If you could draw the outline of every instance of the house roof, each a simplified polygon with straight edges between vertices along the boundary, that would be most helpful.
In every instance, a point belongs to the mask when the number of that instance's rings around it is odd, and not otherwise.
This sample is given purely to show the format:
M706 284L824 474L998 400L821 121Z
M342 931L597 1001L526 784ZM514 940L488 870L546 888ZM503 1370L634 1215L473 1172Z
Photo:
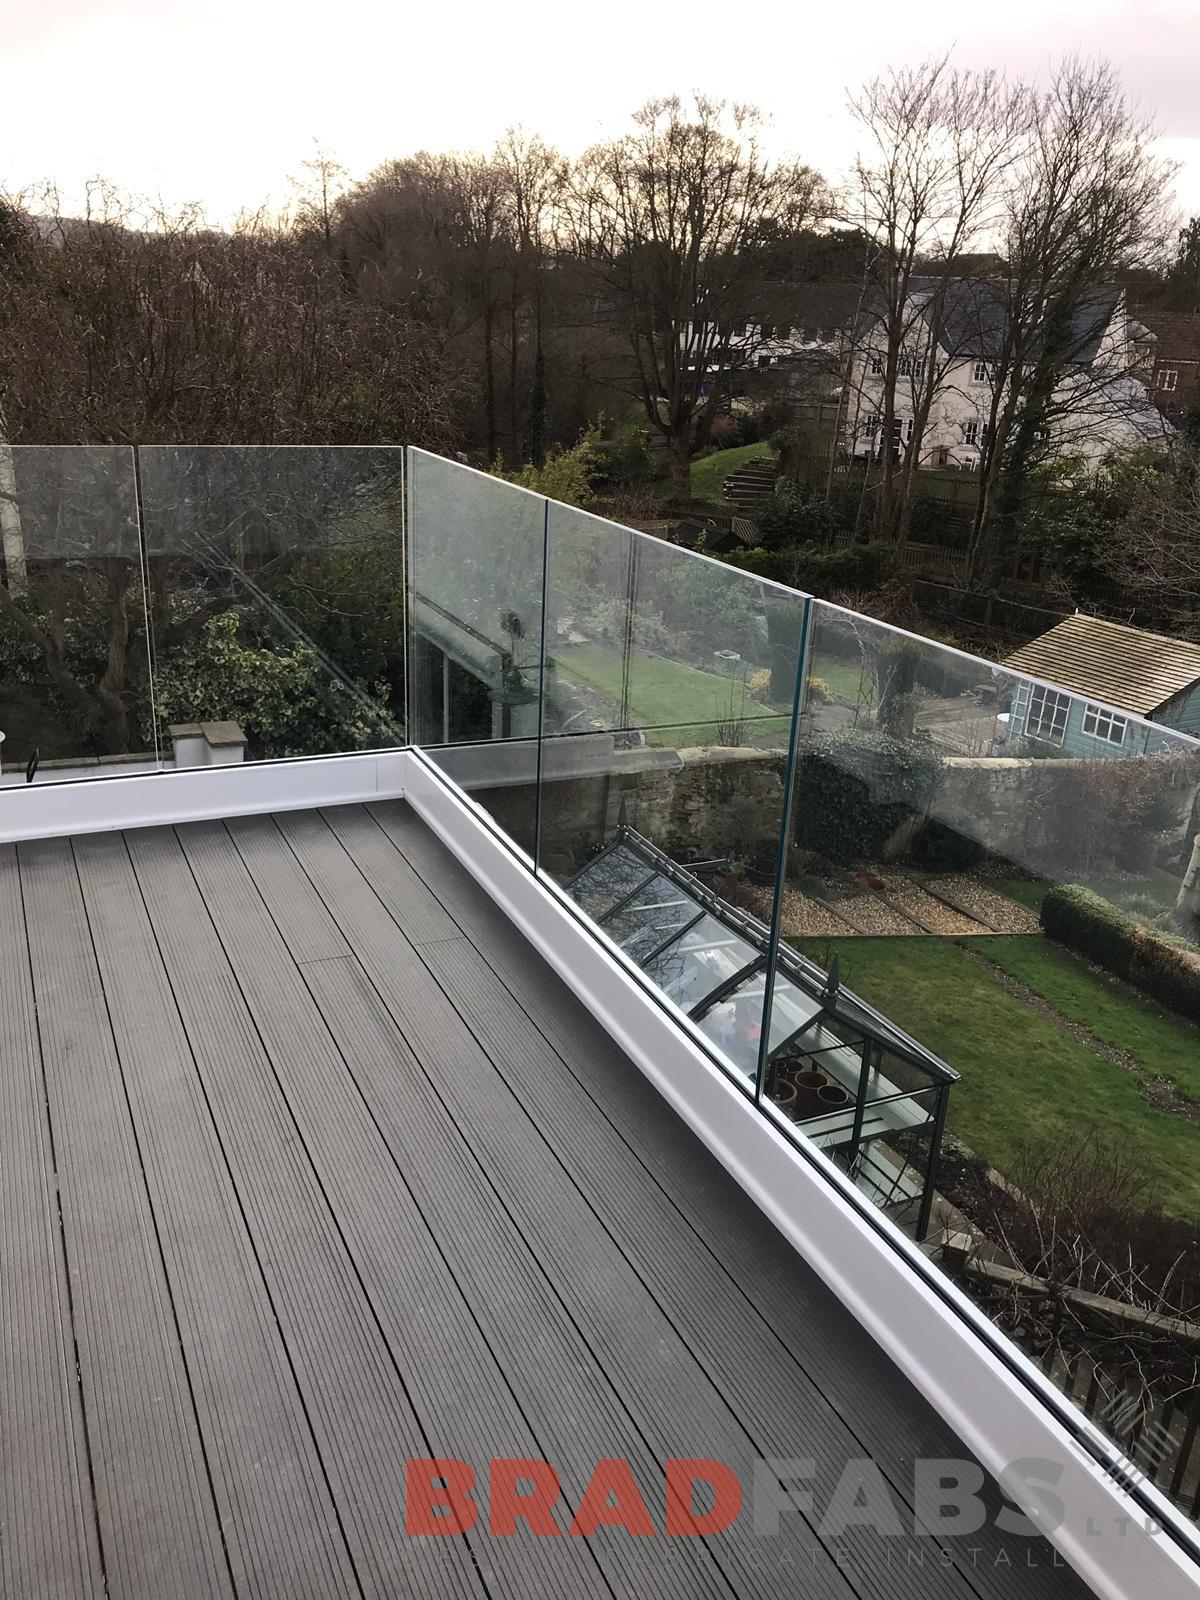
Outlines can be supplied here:
M1200 645L1149 632L1089 615L1075 614L1021 648L1003 663L1006 667L1056 683L1069 691L1133 713L1148 716L1200 681Z
M950 357L964 359L996 359L1002 350L1008 325L1007 283L1001 278L971 277L943 285L940 279L929 275L912 279L909 293L915 298L930 298L939 291L945 292L945 308L939 332L939 345ZM1098 354L1104 334L1117 310L1121 292L1117 287L1094 290L1074 307L1067 357L1070 365L1089 367ZM868 305L863 311L862 321L868 327L879 319Z
M1008 322L1005 281L999 279L967 278L946 286L946 306L939 337L940 346L951 356L994 358L1001 349ZM1104 333L1116 310L1120 294L1118 288L1098 289L1074 307L1069 345L1071 362L1089 366L1098 353ZM917 279L912 286L915 293L926 290L931 294L941 286L935 279Z
M1200 312L1167 312L1148 309L1137 311L1138 318L1156 338L1155 360L1160 365L1176 362L1200 362Z

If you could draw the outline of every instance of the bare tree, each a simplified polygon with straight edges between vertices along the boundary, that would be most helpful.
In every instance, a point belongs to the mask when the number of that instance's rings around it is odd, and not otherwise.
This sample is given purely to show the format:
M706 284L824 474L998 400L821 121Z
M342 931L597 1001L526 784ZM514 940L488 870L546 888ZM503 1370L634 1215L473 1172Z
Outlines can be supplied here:
M1153 154L1154 125L1129 107L1113 68L1070 58L1057 69L1048 88L1034 97L1031 135L1020 160L1009 169L1004 189L1001 241L1007 262L989 357L991 395L982 440L979 487L972 534L972 570L982 574L1014 536L1027 493L1030 469L1049 453L1069 454L1071 425L1094 433L1099 418L1139 404L1136 390L1125 388L1133 376L1131 358L1111 329L1118 303L1105 289L1139 260L1157 256L1163 225L1163 210L1173 168Z
M290 180L296 196L293 225L300 234L317 238L326 257L333 257L337 217L337 202L347 186L348 170L318 141L314 141L314 153L312 158L302 163L303 177Z
M952 70L946 56L873 80L849 105L867 140L855 163L851 216L876 244L869 261L864 310L854 336L863 370L877 371L882 434L881 473L875 501L875 534L903 545L910 525L914 481L933 407L960 355L946 339L948 313L966 271L965 256L996 227L1001 181L1016 159L1028 122L1029 96L1021 85L1008 85L997 73Z
M759 147L757 112L698 97L690 109L673 97L649 102L634 118L634 132L586 151L573 173L569 209L573 247L594 278L597 316L620 337L627 353L626 385L670 450L675 493L690 497L692 460L729 388L732 374L754 357L753 339L733 340L734 329L751 321L759 279L758 252L794 234L826 209L823 184L815 171L795 161L770 162Z

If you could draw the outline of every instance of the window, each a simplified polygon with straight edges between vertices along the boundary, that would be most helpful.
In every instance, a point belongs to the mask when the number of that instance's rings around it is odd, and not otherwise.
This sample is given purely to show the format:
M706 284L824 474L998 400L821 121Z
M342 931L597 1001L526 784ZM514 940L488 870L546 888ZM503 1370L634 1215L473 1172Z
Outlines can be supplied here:
M975 384L986 384L991 380L987 361L975 361L973 365L971 382Z
M912 377L919 371L919 364L915 358L910 356L900 356L898 362L898 377Z
M884 370L884 365L882 357L873 355L870 359L869 368L870 375L874 377L879 377L883 376Z
M1070 701L1068 696L1040 686L1033 686L1031 693L1025 728L1027 736L1043 739L1058 744L1062 744L1065 733L1067 716Z
M969 420L964 425L964 439L966 444L973 446L978 446L981 434L981 426L979 420Z
M1090 703L1085 705L1083 719L1083 732L1096 738L1119 746L1124 742L1127 725L1127 719L1114 713L1105 707Z
M767 368L771 363L771 357L763 352L757 355L757 366L760 368Z
M902 438L905 444L911 443L914 427L914 419L911 416L903 421Z
M1170 392L1176 390L1178 379L1178 369L1165 368L1160 370L1159 377L1159 387L1164 391Z

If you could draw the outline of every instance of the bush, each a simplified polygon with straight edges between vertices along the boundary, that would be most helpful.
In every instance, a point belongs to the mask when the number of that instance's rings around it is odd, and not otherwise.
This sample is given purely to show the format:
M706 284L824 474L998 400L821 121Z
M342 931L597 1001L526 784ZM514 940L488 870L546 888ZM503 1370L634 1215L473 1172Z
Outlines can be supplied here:
M1181 947L1131 921L1098 894L1076 884L1051 888L1043 902L1040 921L1046 935L1094 962L1189 1019L1200 1022L1200 960Z
M770 550L758 546L731 554L728 559L731 564L756 575L819 595L825 595L840 589L872 589L877 585L890 557L890 547L883 544L849 546L828 551L800 548Z
M941 757L927 744L903 741L875 731L857 729L815 735L801 745L798 777L796 843L838 864L877 858L901 825L914 815L923 815L939 783L943 765Z
M841 508L829 502L821 491L804 488L781 487L761 504L754 517L760 544L766 549L781 549L807 545L827 546L843 526Z

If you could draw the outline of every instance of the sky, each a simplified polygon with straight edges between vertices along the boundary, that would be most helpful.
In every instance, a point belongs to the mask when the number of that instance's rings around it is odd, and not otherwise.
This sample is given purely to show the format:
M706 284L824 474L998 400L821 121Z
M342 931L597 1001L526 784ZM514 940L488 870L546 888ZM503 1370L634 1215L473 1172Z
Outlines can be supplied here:
M356 176L410 151L486 148L509 126L524 126L571 154L624 128L629 113L650 96L691 90L758 105L771 118L767 138L775 152L795 154L836 181L853 157L856 134L846 110L846 90L887 69L951 49L955 62L1035 79L1067 51L1110 58L1137 106L1157 119L1162 153L1181 164L1175 195L1182 215L1200 214L1200 0L1008 0L991 5L929 0L916 7L871 0L713 3L709 0L606 0L594 6L555 0L399 4L368 0L0 0L0 188L14 191L52 178L67 209L77 209L88 178L99 175L169 206L198 201L214 221L228 222L242 209L281 205L318 139Z

